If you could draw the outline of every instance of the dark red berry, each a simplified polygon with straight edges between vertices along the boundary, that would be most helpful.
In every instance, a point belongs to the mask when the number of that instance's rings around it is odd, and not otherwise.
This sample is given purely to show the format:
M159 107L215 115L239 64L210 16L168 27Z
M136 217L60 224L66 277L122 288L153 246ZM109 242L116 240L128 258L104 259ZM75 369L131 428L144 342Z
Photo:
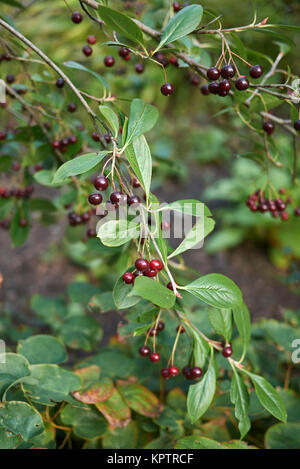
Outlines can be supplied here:
M202 94L205 95L209 95L210 93L209 85L207 84L203 84L205 85L202 85L200 89Z
M300 119L299 119L294 122L294 126L295 130L300 131Z
M191 84L195 85L193 86L198 86L200 82L200 78L198 74L193 74L190 76L190 80Z
M177 57L173 56L169 58L169 62L170 64L175 66L178 67L179 65Z
M263 125L263 129L267 134L268 135L272 135L274 131L275 127L274 123L270 121L266 121L266 123L265 121Z
M34 167L34 171L37 172L42 170L43 168L43 164L41 163L37 163Z
M221 68L221 76L224 78L233 78L233 75L234 77L236 71L234 66L231 64L227 64Z
M139 63L137 65L136 63L135 69L138 74L142 74L144 72L144 68L143 64Z
M132 183L133 188L139 188L141 184L140 183L136 178L133 178Z
M93 132L92 137L92 138L95 142L99 142L100 140L100 139L99 135L95 132Z
M158 362L160 359L160 355L158 353L154 352L152 353L151 353L149 357L152 362Z
M89 203L93 205L97 205L101 204L102 200L103 199L101 194L97 193L93 193L89 195L88 199Z
M279 189L279 193L281 194L285 194L286 193L286 189L283 187Z
M115 60L114 57L109 55L104 58L104 65L107 67L111 67L115 64Z
M145 345L139 348L139 354L144 357L150 355L151 351L149 347Z
M173 287L172 282L169 282L166 286L167 288L173 291L174 291Z
M256 65L251 67L249 72L251 77L257 79L255 78L259 78L263 73L263 69L260 65Z
M81 23L82 19L82 16L80 12L76 11L72 13L72 17L71 18L73 22L73 23L77 24Z
M157 327L157 331L159 331L159 332L163 330L165 326L164 322L163 321L159 321L157 324L156 329Z
M77 105L74 103L70 103L68 106L68 111L71 112L75 112L77 109Z
M9 73L6 77L6 81L9 85L10 84L14 83L15 79L14 75L10 74Z
M125 272L127 273L124 273L122 277L123 281L127 284L129 284L133 283L134 279L134 275L130 272Z
M300 216L300 208L296 208L298 209L295 209L294 214L296 216Z
M57 140L56 140L52 142L52 146L54 149L58 149L60 146L60 142Z
M96 237L97 235L96 230L95 230L91 228L87 230L87 236L90 238Z
M149 268L149 263L146 259L142 258L140 258L135 261L135 265L136 269L144 272L145 271Z
M130 50L128 48L124 47L120 47L119 52L118 52L120 57L125 58L126 56L130 54Z
M219 90L224 92L226 92L224 91L229 92L230 88L231 90L231 85L230 81L229 81L226 79L223 80L219 83Z
M70 144L76 144L78 140L76 135L71 135L68 139Z
M84 55L89 56L93 53L93 49L88 45L85 45L82 49L82 53L83 51Z
M142 272L138 270L136 270L133 275L134 275L135 278L139 276L143 276L143 272Z
M185 330L184 326L180 325L178 325L176 329L177 333L178 332L180 328L180 332L181 334L185 332Z
M209 84L209 92L213 94L218 94L219 90L219 83L215 81L214 81Z
M172 84L167 82L168 83L163 84L161 87L161 92L164 96L168 96L172 94L174 92L174 88Z
M222 351L222 355L226 358L230 357L232 354L233 353L231 345L228 345L224 347Z
M289 215L286 211L282 211L280 215L280 216L283 221L287 221L289 219Z
M18 171L19 171L21 166L19 162L15 161L13 161L12 166L12 170L17 172Z
M191 373L192 377L196 379L196 378L200 378L202 374L202 369L196 366L191 369Z
M194 378L193 377L191 373L191 367L189 366L185 366L182 370L183 375L188 379L190 380Z
M117 192L113 192L110 196L110 200L115 206L115 204L119 204L122 197L122 194L120 192L116 191Z
M212 67L208 69L206 74L208 79L212 81L213 81L217 80L220 76L220 70L215 67Z
M27 220L28 219L22 218L19 220L19 226L22 227L26 227L28 223Z
M92 45L94 45L97 41L96 37L93 35L89 35L87 39L87 42Z
M167 368L165 368L161 370L161 376L166 379L170 377L169 373L169 369Z
M169 371L169 375L173 377L177 376L179 374L179 370L178 368L174 366L170 366L168 370Z
M180 3L176 1L177 2L173 2L172 7L173 5L173 10L175 13L181 10L182 7L181 7Z
M165 67L167 67L169 63L169 60L165 57L164 53L163 53L160 52L155 55L156 60Z
M248 89L249 85L249 82L246 76L241 76L235 81L235 85L238 90L244 90Z
M140 204L140 198L137 196L135 195L128 198L128 205L131 206L136 206Z
M109 182L109 181L105 176L101 175L100 175L96 177L94 181L94 186L97 190L102 191L106 190L108 186Z
M151 260L149 265L150 269L156 270L157 271L161 271L163 269L163 265L162 261L161 261L158 259L155 259Z
M7 135L6 131L0 131L0 141L3 140L5 140L7 136Z
M111 135L107 133L103 135L104 139L105 139L106 143L110 143L111 141Z
M56 82L56 86L59 88L65 87L64 86L65 83L63 78L59 77Z
M147 269L144 274L146 274L144 275L150 278L155 277L157 275L157 271L156 270L148 269Z

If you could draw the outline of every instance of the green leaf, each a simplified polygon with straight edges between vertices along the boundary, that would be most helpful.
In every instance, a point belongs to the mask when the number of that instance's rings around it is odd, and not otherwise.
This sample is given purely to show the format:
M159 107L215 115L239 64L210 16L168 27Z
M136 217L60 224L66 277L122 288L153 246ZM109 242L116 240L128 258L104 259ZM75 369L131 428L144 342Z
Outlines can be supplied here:
M132 421L124 427L118 427L109 431L104 436L102 440L103 449L112 449L116 450L121 449L132 449L136 448L136 444L138 440L139 433L139 429L136 422Z
M22 443L22 439L20 435L14 435L3 427L0 427L0 448L3 449L16 449Z
M236 325L242 340L243 346L243 357L245 354L250 340L251 334L251 323L249 311L246 305L244 303L238 306L237 306L232 309L234 321Z
M99 288L87 282L72 282L68 287L68 294L72 302L77 302L82 304L86 306L91 298L95 295L99 293Z
M99 6L98 9L101 19L114 30L118 33L127 38L140 45L145 49L143 35L141 31L131 18L113 9L103 6Z
M77 408L70 405L66 405L60 414L63 424L72 426L75 434L79 438L90 439L99 438L103 436L108 430L108 426L107 422L103 416L98 412L92 408L86 409Z
M21 207L17 207L17 208L10 226L10 230L9 230L12 241L14 247L24 244L28 237L30 232L29 214L28 207L24 203ZM24 218L27 220L27 225L24 227L20 226L19 221Z
M221 308L223 309L211 310L208 311L208 317L211 324L217 334L221 335L225 338L226 344L230 341L232 333L232 311L229 309L225 309Z
M180 244L167 258L171 258L180 254L181 254L187 250L193 248L203 241L206 236L214 229L215 222L212 218L204 217L204 219L200 219L191 229L187 234L183 241Z
M119 121L118 117L112 109L108 106L104 105L100 105L99 108L100 111L103 115L107 121L114 132L115 137L117 137L119 128Z
M134 284L131 294L135 296L140 296L145 299L160 307L165 308L171 308L175 303L176 297L174 293L170 290L156 281L152 279L145 277L136 277Z
M135 382L129 381L131 380L126 381L118 380L117 387L122 396L129 407L136 412L147 417L156 418L160 415L163 407L156 396L151 391L141 384Z
M25 382L22 385L24 392L28 394L31 400L45 405L54 406L56 402L69 401L73 402L73 398L69 394L73 391L80 389L81 385L81 380L77 375L56 365L50 364L45 364L41 365L31 365L31 376L29 376L35 380L34 384Z
M60 340L55 337L46 334L44 335L38 335L32 336L20 341L17 348L18 353L22 355L32 364L37 364L48 363L59 364L65 362L67 358L67 354L65 348L63 344Z
M87 351L91 351L100 341L102 337L103 333L102 329L99 323L92 317L84 315L78 316L72 316L65 319L61 327L60 332L62 339L67 345L73 349L81 349Z
M197 200L193 199L185 199L183 200L179 200L163 206L160 210L170 210L177 211L183 213L187 215L198 216L210 216L212 215L208 207L203 203Z
M250 420L248 416L249 399L249 395L246 386L234 368L233 369L234 373L232 379L230 391L230 395L231 401L235 406L235 415L239 422L239 428L241 435L241 439L245 437L249 430L251 426Z
M26 358L21 355L13 353L7 353L0 356L1 360L0 365L0 398L2 399L4 393L13 383L17 382L22 378L26 377L30 375L29 363Z
M300 423L280 423L270 427L267 431L265 435L265 443L267 449L300 449Z
M263 407L275 417L279 420L286 422L287 418L287 414L282 397L278 393L270 383L264 378L248 371L245 369L240 369L250 377L254 385L257 396L259 400Z
M74 176L85 173L93 168L102 161L105 156L107 155L107 151L102 151L98 153L93 153L82 155L64 163L56 172L53 179L53 184L58 183L65 181L69 177Z
M132 169L143 187L148 199L149 195L151 182L152 172L152 161L150 149L147 143L146 138L142 135L134 140L126 149L126 155Z
M135 296L131 294L132 292L132 285L125 284L121 276L117 281L114 287L113 292L113 296L114 302L117 308L120 309L125 309L135 305L136 304L140 301L140 296Z
M0 407L0 426L4 427L5 431L9 431L15 435L20 435L23 440L27 441L43 432L44 426L42 418L38 412L34 408L28 404L24 402L19 402L11 401L5 403L3 407Z
M229 278L221 274L210 274L203 276L183 288L209 305L219 308L229 308L242 303L242 295L240 290L236 284Z
M41 185L49 187L53 187L55 185L60 186L64 184L64 182L59 182L56 184L53 183L53 178L54 174L52 170L43 170L36 172L33 176L35 180Z
M100 239L102 243L106 246L114 247L122 245L128 242L134 238L138 238L139 234L139 225L133 222L129 222L126 220L120 219L122 220L111 220L103 224L100 228L97 235Z
M181 438L176 442L175 449L189 450L198 449L227 449L226 447L222 445L223 444L219 442L208 438L196 435L192 435L190 436L186 436L182 438Z
M16 7L18 8L25 9L25 8L19 1L13 0L0 0L0 3L3 3L12 7Z
M206 361L209 356L210 349L209 345L205 339L195 330L191 328L189 329L192 334L194 339L193 348L193 354L194 358L195 366L202 368L205 366Z
M144 102L143 100L136 98L131 103L128 123L127 130L127 134L125 144L126 147L138 137L152 129L156 123L158 119L159 115L157 108Z
M96 72L92 70L89 69L83 65L74 61L68 61L63 64L69 68L80 70L87 72L99 80L106 89L110 91L110 86L106 79Z
M202 6L198 5L191 5L184 8L175 15L168 23L165 28L159 44L156 50L160 49L164 44L172 42L177 40L189 34L195 30L199 24L202 18L203 12Z
M212 353L209 366L205 374L201 380L196 384L190 386L189 389L187 399L187 407L188 415L190 419L192 424L196 422L208 409L214 397L216 386L216 374L214 365L213 360L213 355Z

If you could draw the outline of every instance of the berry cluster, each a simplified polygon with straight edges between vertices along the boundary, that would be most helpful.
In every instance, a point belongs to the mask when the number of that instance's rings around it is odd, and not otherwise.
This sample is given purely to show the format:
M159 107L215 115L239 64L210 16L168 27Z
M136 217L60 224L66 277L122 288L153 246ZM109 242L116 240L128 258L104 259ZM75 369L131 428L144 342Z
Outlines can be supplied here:
M289 215L286 210L287 204L292 201L288 198L284 202L281 198L271 199L267 199L264 194L262 190L258 190L249 196L247 200L246 204L252 212L258 211L262 213L270 212L273 217L276 218L280 217L284 221L289 220ZM280 192L284 194L284 189L281 189Z
M135 265L136 269L133 273L129 272L124 273L123 277L123 281L127 284L133 284L136 277L141 276L146 276L152 278L156 276L163 268L163 262L158 259L153 259L150 261L145 260L147 259L140 258L135 261Z
M226 64L220 70L216 67L212 67L207 70L207 77L211 82L208 84L204 84L201 88L202 95L217 94L222 97L224 97L228 95L232 87L231 80L235 75L236 71L235 67L231 64ZM249 85L249 79L244 75L240 75L235 81L235 85L236 89L240 91L248 89ZM256 65L251 67L249 73L252 78L259 78L263 74L263 70L260 65ZM219 80L220 76L223 79Z
M17 199L26 199L30 198L30 197L34 191L34 187L31 185L29 185L23 188L16 188L8 189L4 187L0 187L0 198L8 199L12 197L14 197Z
M61 138L63 139L58 140L54 140L52 143L52 147L57 150L58 150L62 153L65 153L67 150L69 145L73 145L77 143L78 140L76 135L70 135L72 136Z

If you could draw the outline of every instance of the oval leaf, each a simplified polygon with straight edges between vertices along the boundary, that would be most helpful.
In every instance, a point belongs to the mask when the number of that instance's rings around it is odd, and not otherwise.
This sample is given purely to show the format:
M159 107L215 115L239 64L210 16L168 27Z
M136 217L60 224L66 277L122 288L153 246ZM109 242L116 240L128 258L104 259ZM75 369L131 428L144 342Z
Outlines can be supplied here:
M79 156L65 163L61 166L59 168L56 172L53 179L53 184L59 183L64 181L69 177L79 175L84 173L90 170L103 160L102 159L107 155L107 151L102 151L98 153L92 153Z
M135 139L133 143L127 147L126 154L128 161L136 176L142 185L146 194L148 198L149 196L151 182L152 170L152 160L150 150L146 140L143 135Z
M135 296L140 296L145 299L160 307L164 308L168 308L172 307L175 303L176 297L174 293L167 288L156 281L152 279L145 277L137 277L135 280L133 289L131 294Z
M100 239L103 244L110 247L115 246L113 247L122 245L139 236L139 225L135 223L124 220L111 220L101 226L99 230L97 235Z

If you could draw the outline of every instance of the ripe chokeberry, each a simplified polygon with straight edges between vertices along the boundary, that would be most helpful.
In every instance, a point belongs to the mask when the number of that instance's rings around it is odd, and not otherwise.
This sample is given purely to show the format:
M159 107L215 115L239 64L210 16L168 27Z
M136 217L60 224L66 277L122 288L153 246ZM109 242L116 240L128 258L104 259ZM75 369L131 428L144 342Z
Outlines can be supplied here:
M287 221L289 219L289 215L288 212L284 211L282 211L280 215L280 216L283 221Z
M6 131L0 131L0 141L3 140L5 140L7 136L7 135Z
M179 2L176 1L172 3L173 11L176 13L180 11L182 7L181 6Z
M87 236L90 238L96 237L97 235L96 230L92 228L91 228L87 230Z
M144 274L146 274L144 275L150 278L155 277L157 275L157 271L152 269L147 269Z
M172 94L174 92L174 88L172 84L167 82L161 86L161 92L164 96L168 96Z
M246 76L241 76L235 81L235 85L237 89L241 91L244 90L248 89L249 85L249 82Z
M64 86L65 83L63 78L61 77L59 77L56 82L56 86L59 88L65 87Z
M102 191L106 190L108 186L109 182L109 181L105 176L101 175L100 175L96 177L94 181L94 186L97 190Z
M109 55L104 58L104 65L107 67L111 67L115 64L115 60L113 56Z
M135 265L136 269L143 272L147 270L149 267L149 263L146 259L142 258L140 258L135 261Z
M129 284L133 283L134 279L134 275L130 272L125 272L127 273L124 273L122 277L123 281L127 284Z
M113 192L110 196L110 201L115 205L120 203L122 196L122 194L120 192L116 191L117 192Z
M159 332L163 330L165 326L164 322L163 321L159 321L157 324L156 329L157 327L157 331L159 331Z
M69 103L68 107L68 111L73 113L74 112L77 110L77 105L74 103Z
M205 95L205 96L210 94L210 92L209 85L207 84L203 84L205 85L202 85L200 89L202 94Z
M143 64L139 63L137 65L136 63L135 69L138 74L142 74L144 72L144 68Z
M138 196L134 195L128 198L128 205L131 206L136 206L140 204L140 198Z
M71 18L73 22L73 23L77 24L81 23L82 19L82 16L80 12L76 11L74 13L73 11Z
M18 171L20 170L21 166L19 162L17 161L13 161L12 166L12 170L17 172Z
M231 90L231 84L229 80L225 79L223 80L219 83L219 90L223 92L229 92L230 88Z
M94 45L97 41L96 37L93 35L89 35L87 39L87 42L92 45Z
M71 135L68 139L70 144L76 144L78 140L76 135Z
M170 366L168 370L169 371L169 375L173 377L177 376L179 374L179 370L178 368L174 366Z
M28 223L27 219L23 218L22 217L19 221L19 226L22 227L26 227Z
M150 354L149 357L152 362L158 362L160 359L160 355L158 353L154 352Z
M89 195L88 199L89 203L96 206L97 205L101 204L101 203L103 199L101 194L97 193L93 193Z
M121 48L120 46L119 53L118 51L120 57L124 58L125 57L129 54L130 54L130 50L126 47L122 46Z
M84 54L84 55L88 56L92 55L93 51L93 50L89 45L85 45L82 49L82 51Z
M208 69L206 74L208 79L212 81L213 81L217 80L220 76L220 71L219 69L215 67L212 67Z
M140 183L138 180L139 179L133 178L132 183L133 188L139 188L141 184Z
M256 65L251 67L249 72L251 77L257 79L255 78L259 78L263 73L263 67L262 69L261 65Z
M181 334L185 332L185 330L184 326L180 325L178 325L176 329L177 333L178 332L180 328L180 332Z
M219 90L219 83L215 81L214 81L209 84L209 92L213 94L218 94Z
M6 82L9 84L13 84L15 80L15 79L14 75L10 74L9 73L6 77Z
M100 140L100 139L99 135L95 132L93 132L92 135L92 139L97 142L101 141Z
M163 265L162 261L161 261L158 259L154 259L150 261L149 265L150 269L156 270L157 271L161 271L163 269Z
M144 357L150 355L151 351L149 347L145 345L139 348L139 354Z
M106 143L110 143L111 141L111 135L107 133L105 134L103 134L104 140L105 138Z
M275 129L275 127L274 123L270 121L266 121L266 123L265 121L263 125L263 129L267 134L268 135L272 135Z
M228 64L222 67L220 72L222 77L226 79L231 78L234 76L236 71L234 66L232 64Z
M300 131L300 119L298 119L294 122L294 126L295 130Z
M196 378L200 378L200 377L202 374L202 369L200 367L194 366L193 368L192 366L191 373L192 377L196 379Z
M163 368L161 371L161 376L166 379L170 377L169 370L168 368Z
M296 208L294 212L295 217L296 216L300 216L300 208Z
M222 355L226 358L230 357L232 355L233 351L231 345L229 344L224 347L222 351Z
M178 67L179 65L177 57L173 56L172 55L169 59L169 62L170 64L175 66Z
M184 368L183 366L182 372L185 377L190 380L194 379L193 378L193 377L191 373L192 368L189 366L185 366Z

